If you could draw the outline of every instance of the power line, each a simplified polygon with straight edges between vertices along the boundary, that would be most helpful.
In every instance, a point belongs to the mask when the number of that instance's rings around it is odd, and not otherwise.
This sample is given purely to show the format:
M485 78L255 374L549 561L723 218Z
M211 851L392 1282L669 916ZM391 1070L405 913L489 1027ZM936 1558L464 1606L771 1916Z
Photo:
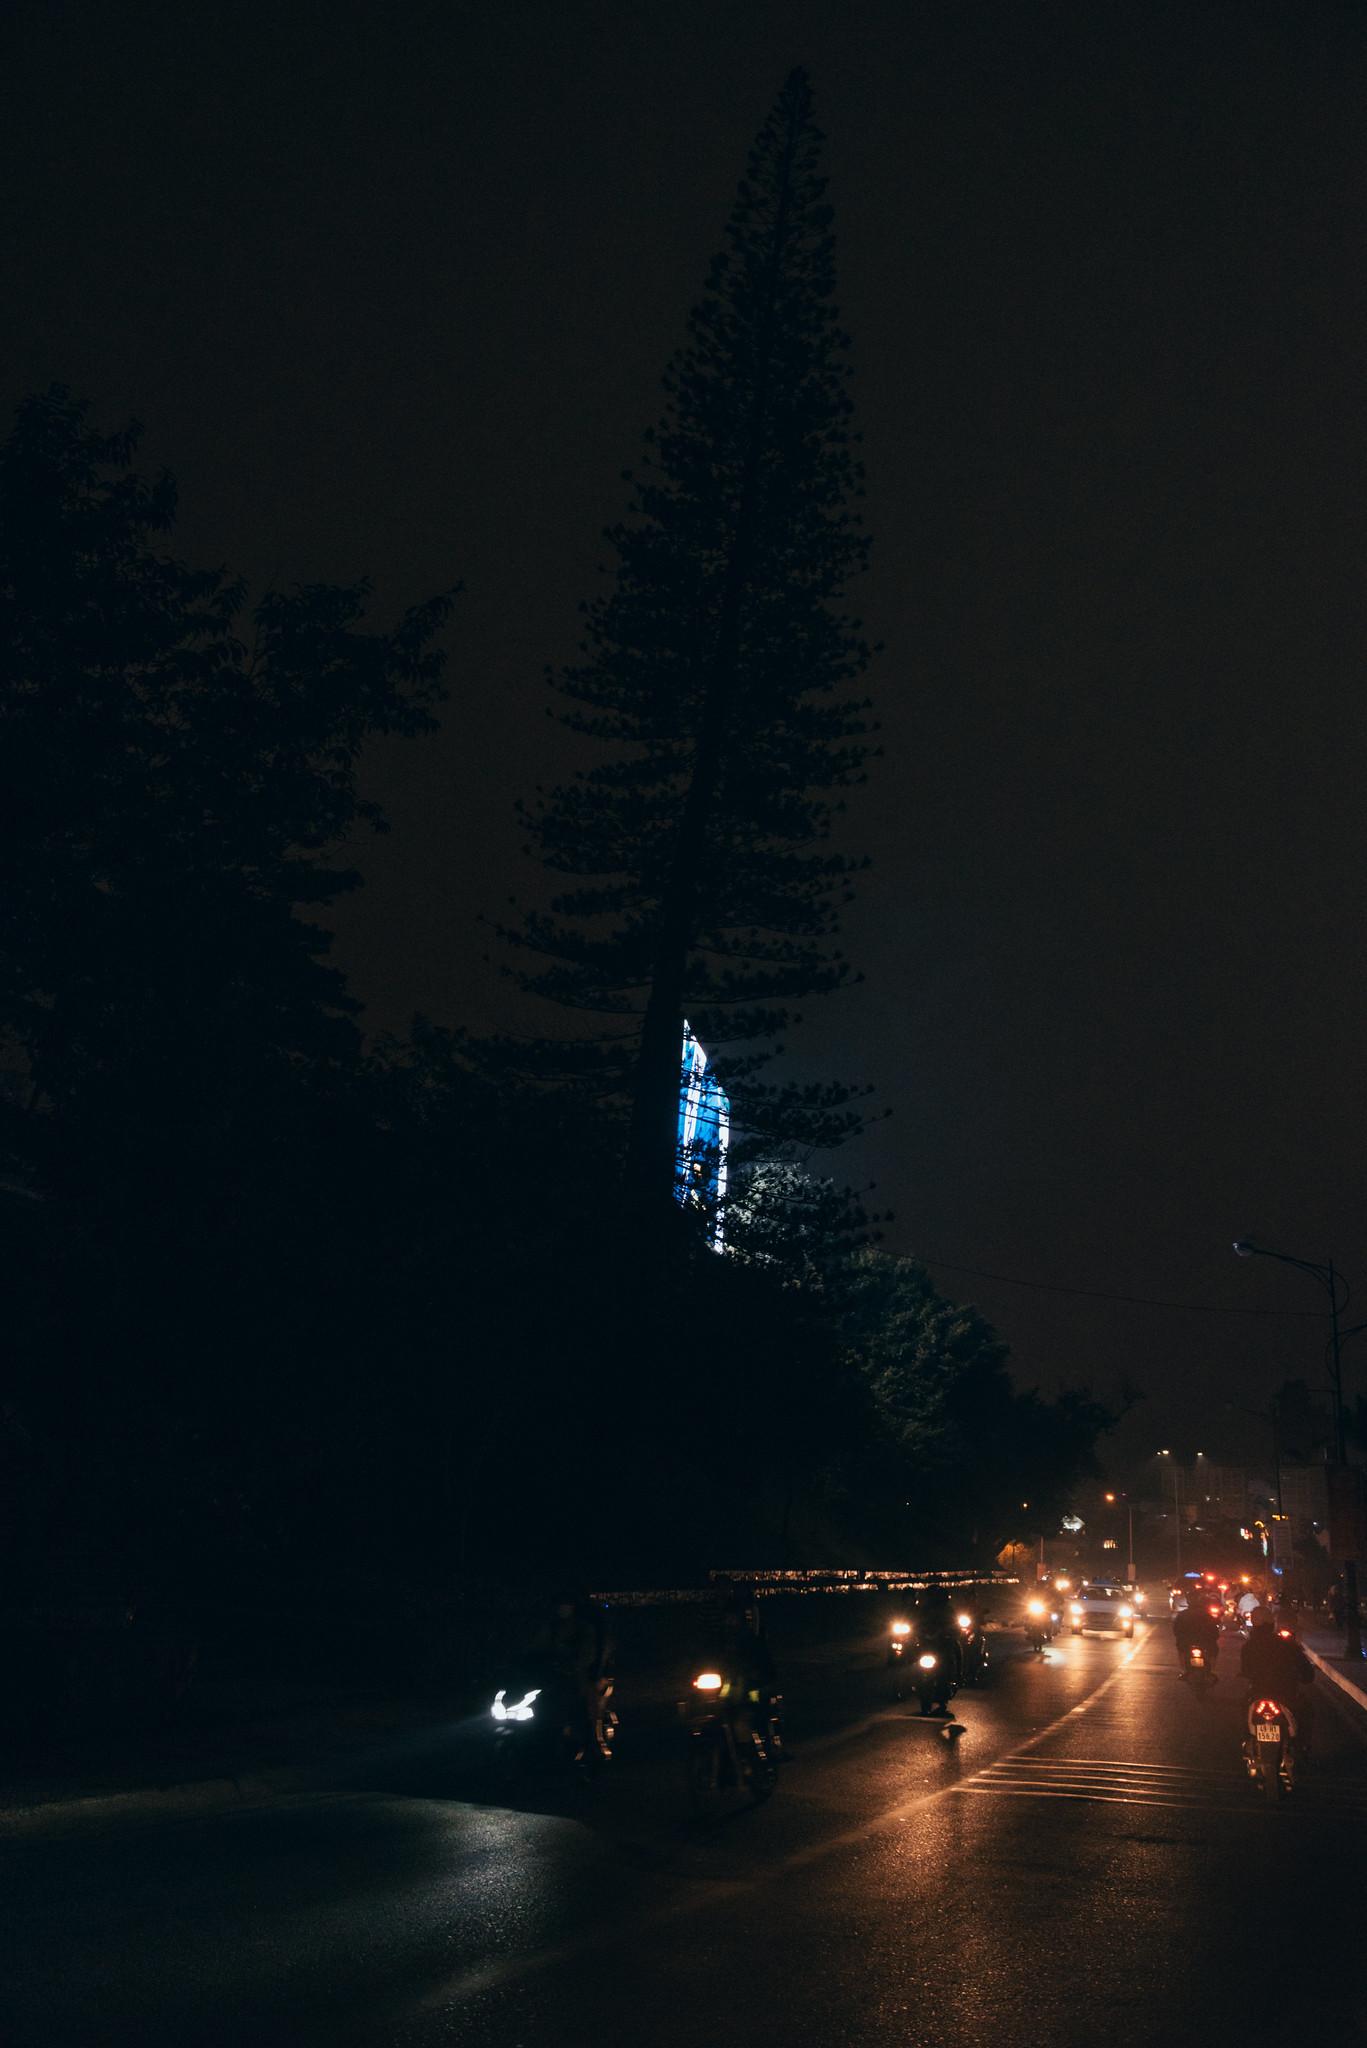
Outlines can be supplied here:
M1328 1311L1301 1310L1200 1304L1160 1298L1142 1297L1100 1290L1065 1286L991 1272L941 1260L929 1254L920 1254L922 1263L950 1272L1032 1290L1105 1301L1162 1308L1194 1313L1322 1320Z

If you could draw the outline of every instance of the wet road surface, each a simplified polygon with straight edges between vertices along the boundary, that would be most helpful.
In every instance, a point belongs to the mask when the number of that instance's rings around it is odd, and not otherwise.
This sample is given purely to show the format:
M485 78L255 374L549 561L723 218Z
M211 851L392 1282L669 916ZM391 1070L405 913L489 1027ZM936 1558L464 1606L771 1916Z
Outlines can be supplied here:
M399 2048L559 2048L592 2040L678 2044L856 2043L1129 2044L1254 2038L1290 2026L1363 2038L1367 2017L1359 1950L1367 1882L1367 1740L1320 1685L1319 1756L1290 1803L1269 1812L1239 1761L1241 1694L1234 1674L1202 1697L1177 1682L1169 1630L1161 1623L1136 1638L1065 1638L1040 1662L1011 1642L987 1689L958 1698L959 1738L890 1699L875 1645L860 1642L788 1679L796 1757L765 1808L739 1807L704 1827L685 1819L681 1768L671 1742L620 1763L591 1794L530 1792L517 1808L470 1796L468 1728L396 1743L316 1792L211 1819L54 1827L4 1847L0 1908L0 2041L7 2048L64 2044L372 2043Z

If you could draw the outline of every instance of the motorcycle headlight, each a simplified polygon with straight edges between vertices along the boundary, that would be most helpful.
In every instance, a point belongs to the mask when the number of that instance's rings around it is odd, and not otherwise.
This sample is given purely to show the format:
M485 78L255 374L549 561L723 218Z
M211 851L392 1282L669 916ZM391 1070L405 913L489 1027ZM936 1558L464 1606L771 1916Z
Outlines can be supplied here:
M971 1631L973 1624L972 1616L960 1613L956 1617L957 1623L960 1629L965 1632Z
M540 1687L528 1691L519 1701L510 1705L506 1702L506 1690L500 1689L496 1695L491 1710L492 1717L497 1721L509 1721L526 1722L534 1718L534 1703L540 1696Z
M1031 1618L1043 1618L1046 1611L1044 1605L1041 1601L1035 1600L1029 1603L1028 1612Z
M698 1674L692 1681L693 1687L703 1693L715 1693L720 1692L723 1682L721 1674L714 1671L705 1671Z
M933 1670L938 1665L938 1658L930 1653L922 1653L918 1658L918 1664L921 1669L928 1671Z

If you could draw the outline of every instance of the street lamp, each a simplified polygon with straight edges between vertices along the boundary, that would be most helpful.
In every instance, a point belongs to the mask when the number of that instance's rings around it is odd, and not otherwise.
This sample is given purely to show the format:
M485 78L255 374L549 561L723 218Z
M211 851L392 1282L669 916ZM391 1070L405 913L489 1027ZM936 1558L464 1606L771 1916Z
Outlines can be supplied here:
M1180 1500L1179 1496L1180 1474L1180 1467L1175 1460L1171 1466L1173 1487L1176 1567L1178 1579L1182 1577L1182 1545ZM1164 1448L1156 1452L1159 1459L1170 1459L1172 1454L1170 1449Z
M1123 1500L1127 1517L1127 1569L1126 1584L1133 1586L1136 1582L1133 1534L1133 1504L1128 1493L1118 1496L1114 1491L1108 1491L1103 1495L1107 1505L1116 1506Z
M1331 1259L1321 1264L1300 1259L1242 1239L1234 1242L1235 1255L1245 1258L1264 1256L1289 1265L1311 1276L1327 1293L1331 1325L1331 1391L1333 1399L1336 1463L1341 1468L1346 1466L1346 1441L1341 1378L1340 1284L1346 1285ZM1358 1604L1357 1559L1351 1558L1343 1561L1346 1632L1345 1651L1348 1658L1362 1658L1361 1626Z

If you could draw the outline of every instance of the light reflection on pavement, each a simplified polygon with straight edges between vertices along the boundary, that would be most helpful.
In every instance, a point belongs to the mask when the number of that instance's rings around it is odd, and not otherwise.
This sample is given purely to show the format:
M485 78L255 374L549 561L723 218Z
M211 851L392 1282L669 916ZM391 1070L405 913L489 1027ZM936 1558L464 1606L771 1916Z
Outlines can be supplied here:
M1166 1628L1135 1639L1075 1638L1045 1659L1012 1656L986 1691L960 1695L961 1738L887 1699L885 1674L867 1657L831 1670L848 1720L802 1743L772 1803L700 1829L682 1819L677 1759L637 1761L580 1807L523 1810L453 1798L442 1756L412 1750L377 1761L366 1783L227 1819L30 1845L7 1856L1 2038L7 2048L36 2044L275 2042L561 2048L596 2037L661 2044L805 2042L1055 2044L1227 2038L1232 1991L1255 1980L1267 2022L1359 2029L1355 1980L1325 1958L1349 1954L1364 1880L1367 1744L1323 1701L1321 1757L1283 1811L1265 1811L1239 1760L1240 1692L1232 1673L1207 1697L1178 1684Z

